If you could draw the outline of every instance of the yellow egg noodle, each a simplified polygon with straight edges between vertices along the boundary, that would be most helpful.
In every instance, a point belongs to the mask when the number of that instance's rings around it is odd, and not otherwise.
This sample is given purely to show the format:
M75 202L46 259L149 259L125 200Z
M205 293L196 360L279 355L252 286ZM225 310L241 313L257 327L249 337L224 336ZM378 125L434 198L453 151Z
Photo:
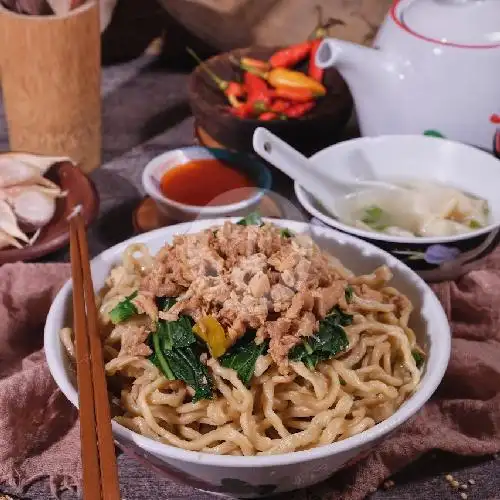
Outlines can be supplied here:
M303 450L339 441L359 433L390 417L417 388L421 377L420 362L424 357L409 322L413 306L407 297L388 284L393 275L385 265L368 275L356 276L332 256L321 250L307 236L287 234L273 225L245 226L227 222L223 227L210 229L193 235L178 236L154 257L143 244L130 245L124 252L121 263L112 269L104 288L97 296L104 349L105 366L115 420L131 430L160 442L184 449L224 455L269 455ZM161 364L152 362L155 350L150 340L159 321L175 320L185 314L198 326L207 314L223 326L226 337L222 351L229 352L248 327L256 330L255 343L268 345L256 359L247 384L237 370L223 365L223 357L211 355L211 345L199 357L211 379L213 391L211 397L194 399L194 390L185 381L166 376ZM310 352L321 323L333 310L340 311L350 320L333 330L347 339L343 349L328 359L322 358L308 364L304 360ZM137 313L117 325L110 322L110 312L129 297ZM175 291L176 304L165 314L156 308L155 296L164 294L166 289ZM61 339L70 357L74 359L74 338L71 328L61 330ZM305 357L299 360L286 356L305 339L309 342ZM206 331L202 339L210 339Z

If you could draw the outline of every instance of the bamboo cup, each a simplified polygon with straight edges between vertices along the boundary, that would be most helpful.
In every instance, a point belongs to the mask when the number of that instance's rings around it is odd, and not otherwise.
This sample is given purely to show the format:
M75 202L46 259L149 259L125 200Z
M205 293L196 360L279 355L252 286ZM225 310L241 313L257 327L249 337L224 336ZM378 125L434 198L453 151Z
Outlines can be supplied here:
M96 1L91 1L63 16L30 16L13 13L0 5L0 75L11 150L70 157L78 163L84 172L90 172L100 165L101 152L100 43L99 10Z

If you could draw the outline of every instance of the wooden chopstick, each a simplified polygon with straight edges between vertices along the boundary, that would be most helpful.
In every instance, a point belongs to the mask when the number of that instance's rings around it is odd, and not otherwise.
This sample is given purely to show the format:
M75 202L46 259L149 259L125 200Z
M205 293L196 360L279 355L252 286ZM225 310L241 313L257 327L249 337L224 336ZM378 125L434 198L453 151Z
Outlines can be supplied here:
M77 377L79 391L80 423L80 430L82 447L83 493L85 500L120 500L120 495L114 444L111 426L111 421L101 342L99 334L97 314L90 268L89 256L84 223L81 215L76 212L70 217L70 248L73 279L73 303L76 341Z

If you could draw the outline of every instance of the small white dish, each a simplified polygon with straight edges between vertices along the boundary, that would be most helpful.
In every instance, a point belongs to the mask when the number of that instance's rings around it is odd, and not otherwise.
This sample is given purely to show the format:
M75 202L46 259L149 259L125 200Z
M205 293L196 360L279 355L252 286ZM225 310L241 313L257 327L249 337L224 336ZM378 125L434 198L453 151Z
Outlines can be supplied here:
M308 450L269 456L242 456L218 455L186 450L167 445L138 434L113 421L112 426L115 440L124 451L157 472L171 479L202 490L220 494L228 498L256 498L307 487L326 479L349 462L365 454L398 428L421 408L434 392L443 378L450 356L451 334L446 315L435 294L411 269L389 254L362 240L334 230L290 220L269 220L281 227L287 228L296 233L308 233L319 246L337 257L347 267L357 274L368 273L386 263L394 274L392 285L409 297L415 307L410 323L417 336L418 342L429 353L418 390L393 415L370 429L341 441ZM47 317L44 336L44 347L50 371L60 389L74 406L79 406L74 373L59 336L60 329L71 324L72 281L68 281L56 296ZM92 260L91 269L95 291L102 288L110 271L119 261L126 248L132 244L143 243L154 254L177 235L196 232L223 224L227 218L191 222L162 228L127 240L107 250Z
M160 212L171 220L181 222L197 219L211 218L223 216L237 216L246 214L256 208L266 191L270 190L272 181L270 172L264 164L247 155L226 150L194 146L181 148L166 152L152 159L146 166L142 175L142 182L145 192L155 201ZM193 160L201 160L203 159L216 159L224 162L245 174L253 181L256 187L254 194L248 198L236 203L216 205L198 206L184 204L168 198L161 192L160 185L162 176L169 170L176 168Z
M311 164L320 171L329 172L334 168L336 177L342 180L344 172L350 173L353 152L361 151L370 162L375 178L380 180L413 179L431 181L450 186L487 200L489 205L491 222L488 226L466 233L451 236L435 237L401 237L361 229L343 223L333 217L315 200L314 196L295 182L295 192L300 203L306 211L327 225L364 239L384 249L403 261L429 282L455 278L473 268L477 261L492 251L500 241L500 198L497 193L500 182L500 162L493 156L473 147L444 139L418 135L389 135L385 136L358 138L333 145L318 152L310 158Z

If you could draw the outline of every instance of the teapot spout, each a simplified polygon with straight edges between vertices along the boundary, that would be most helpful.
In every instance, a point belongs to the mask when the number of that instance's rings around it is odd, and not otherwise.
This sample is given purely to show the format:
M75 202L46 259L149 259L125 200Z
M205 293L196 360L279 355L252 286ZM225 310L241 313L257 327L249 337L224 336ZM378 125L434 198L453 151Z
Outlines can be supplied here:
M333 38L327 38L322 41L316 55L316 63L319 68L328 68L334 66L345 78L349 85L350 74L357 77L363 75L366 79L378 78L380 74L385 73L385 67L386 58L380 50Z
M399 99L397 94L401 95L400 73L401 68L396 59L380 50L333 38L326 38L321 44L316 55L316 63L318 67L323 68L335 67L345 80L352 94L362 133L379 129L375 126L371 126L371 122L378 119L381 115L382 108L390 109L393 103Z

